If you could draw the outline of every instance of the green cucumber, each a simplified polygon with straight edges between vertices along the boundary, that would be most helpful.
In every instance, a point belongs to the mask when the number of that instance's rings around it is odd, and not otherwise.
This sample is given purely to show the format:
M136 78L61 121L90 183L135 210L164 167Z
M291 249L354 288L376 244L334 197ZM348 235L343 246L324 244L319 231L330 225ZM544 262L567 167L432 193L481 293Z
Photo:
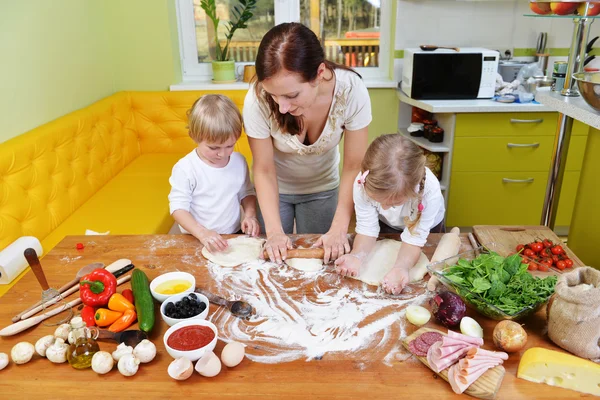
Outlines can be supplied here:
M139 329L145 332L151 332L155 322L154 301L150 291L148 278L144 272L136 268L132 273L131 281L131 285L135 302Z

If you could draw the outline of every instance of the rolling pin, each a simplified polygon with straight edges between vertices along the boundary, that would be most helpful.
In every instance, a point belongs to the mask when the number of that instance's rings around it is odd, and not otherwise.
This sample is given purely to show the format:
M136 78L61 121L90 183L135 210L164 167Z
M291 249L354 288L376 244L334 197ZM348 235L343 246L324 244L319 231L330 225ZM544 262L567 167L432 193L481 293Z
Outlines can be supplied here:
M430 261L430 263L438 262L457 255L459 253L461 244L460 233L460 229L457 227L453 227L449 233L444 234L440 240L436 249ZM438 282L438 278L433 275L431 275L427 285L428 291L433 291L436 289Z
M287 259L294 258L305 258L324 259L324 248L296 248L294 249L287 249ZM269 255L265 249L264 254L265 260L269 260Z

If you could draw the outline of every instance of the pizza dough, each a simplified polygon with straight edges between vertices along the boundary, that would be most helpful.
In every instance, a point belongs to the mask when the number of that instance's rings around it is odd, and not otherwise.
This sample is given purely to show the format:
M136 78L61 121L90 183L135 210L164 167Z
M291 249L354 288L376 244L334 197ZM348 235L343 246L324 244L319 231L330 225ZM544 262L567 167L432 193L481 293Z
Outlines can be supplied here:
M375 246L363 264L359 276L355 278L370 285L378 286L382 283L385 276L393 267L402 244L400 241L390 239L378 240ZM422 252L417 263L409 272L410 282L421 280L427 271L426 267L429 263L428 259Z
M256 238L244 236L237 237L227 240L229 247L225 251L216 253L211 253L205 246L202 250L202 254L205 258L214 263L226 267L234 267L249 262L257 261L261 253L264 240Z
M291 267L298 270L305 272L315 272L321 270L323 267L323 259L319 259L312 258L308 259L296 258L286 259L286 264Z

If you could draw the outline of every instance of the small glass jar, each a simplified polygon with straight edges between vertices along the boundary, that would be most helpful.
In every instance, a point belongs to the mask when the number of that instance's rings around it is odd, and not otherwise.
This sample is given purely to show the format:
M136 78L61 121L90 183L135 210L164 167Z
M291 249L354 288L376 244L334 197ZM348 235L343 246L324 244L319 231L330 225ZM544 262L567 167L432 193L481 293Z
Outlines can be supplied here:
M98 330L94 327L86 327L86 323L79 316L72 319L70 323L71 329L70 333L73 337L73 342L69 347L67 354L67 360L72 367L76 369L85 369L91 367L92 358L94 354L100 350L98 344L94 338L98 336Z
M444 131L441 127L435 126L437 127L434 127L430 130L428 140L431 142L435 143L439 143L443 142L444 136Z
M427 139L428 139L432 129L437 126L437 121L432 119L430 120L425 120L423 121L424 127L424 134L423 136Z
M423 137L424 133L423 131L424 129L424 124L422 123L411 123L411 124L407 129L410 135L414 137Z

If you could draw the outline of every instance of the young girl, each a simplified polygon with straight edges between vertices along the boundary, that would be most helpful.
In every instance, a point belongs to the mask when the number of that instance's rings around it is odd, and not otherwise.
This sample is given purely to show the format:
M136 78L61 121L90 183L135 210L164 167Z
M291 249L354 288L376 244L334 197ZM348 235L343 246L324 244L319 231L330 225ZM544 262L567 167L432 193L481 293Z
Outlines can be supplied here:
M421 149L411 141L397 134L379 136L368 148L362 163L362 169L354 183L353 192L356 217L356 236L351 253L335 260L336 272L346 276L357 276L362 262L373 248L379 233L399 233L403 244L396 260L394 267L385 277L382 286L387 293L399 294L409 280L409 271L417 262L430 232L444 232L443 222L445 210L444 201L438 180L425 165L425 157Z

